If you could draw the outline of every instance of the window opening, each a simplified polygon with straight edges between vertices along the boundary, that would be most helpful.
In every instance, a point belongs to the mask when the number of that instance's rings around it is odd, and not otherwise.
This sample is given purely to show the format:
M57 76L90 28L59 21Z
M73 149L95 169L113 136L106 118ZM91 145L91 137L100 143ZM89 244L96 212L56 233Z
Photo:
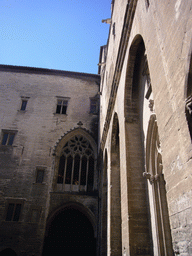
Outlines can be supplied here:
M93 181L94 171L94 160L92 156L89 158L89 165L88 180L88 189L91 189L93 185Z
M63 183L64 175L65 161L65 156L61 156L60 161L58 175L57 183Z
M93 99L90 99L90 113L95 114L99 113L98 112L98 100L94 98L95 99L91 98Z
M148 99L149 99L150 96L152 92L151 80L149 70L148 64L147 57L148 56L144 55L145 59L144 61L144 65L142 73L143 76L146 76L147 86L147 91L145 95L145 98Z
M10 145L11 146L12 145L14 140L15 132L7 131L3 131L2 134L2 143L0 144L5 145Z
M27 100L22 100L21 107L21 109L19 110L25 111L26 109L27 104Z
M72 168L73 160L72 156L69 156L67 159L67 163L66 174L65 183L67 184L71 184L71 180Z
M87 168L87 159L84 155L82 159L81 174L81 179L80 184L82 185L86 185L86 174L87 170L86 172Z
M36 175L36 183L42 183L44 178L44 172L45 170L41 168L37 168Z
M59 184L74 185L87 187L83 189L85 190L89 190L89 191L93 189L94 175L95 162L94 157L94 153L89 141L82 136L80 135L76 135L78 136L74 136L71 140L67 142L63 148L61 153L59 166L58 173L57 183Z
M73 180L73 184L78 185L79 183L79 174L80 160L80 156L78 155L76 155L74 161L74 169Z
M57 102L56 113L59 114L66 114L67 112L68 100L66 99L58 99Z
M9 203L7 211L6 220L7 221L19 221L20 214L21 212L21 208L22 204L19 204Z
M148 186L151 192L149 198L150 207L151 211L155 217L151 218L152 226L152 232L156 238L154 240L154 254L163 255L173 255L171 243L171 235L169 223L167 202L166 193L165 183L163 171L162 159L160 142L159 138L158 129L156 118L157 117L153 114L150 119L148 129L147 135L146 152L146 171L142 175L148 179ZM158 252L156 251L158 247Z

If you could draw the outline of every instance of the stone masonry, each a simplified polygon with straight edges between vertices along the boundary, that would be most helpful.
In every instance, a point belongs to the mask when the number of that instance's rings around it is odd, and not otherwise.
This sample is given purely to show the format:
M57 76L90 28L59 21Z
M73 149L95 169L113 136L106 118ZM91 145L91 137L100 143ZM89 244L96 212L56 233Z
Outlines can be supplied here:
M1 255L36 256L51 254L58 255L79 255L146 256L170 256L175 255L192 256L192 143L192 28L192 1L138 0L111 0L111 16L102 21L109 24L109 37L106 45L102 46L100 51L98 75L54 70L0 65L0 130L1 134L0 159L0 250ZM71 233L70 226L76 230L76 224L82 228L75 233ZM72 237L68 240L69 246L64 241L69 233ZM88 228L89 235L80 233ZM83 235L75 240L78 232ZM79 218L81 223L75 222ZM80 245L78 239L84 243Z
M1 164L0 181L0 251L9 247L19 255L41 255L42 251L46 227L46 222L50 214L60 208L65 204L71 202L78 204L91 212L93 221L97 222L98 215L97 212L98 203L96 178L97 174L95 172L94 190L92 194L80 193L71 196L72 191L64 193L58 192L53 182L56 170L54 165L55 161L55 152L66 134L81 134L91 139L94 146L95 158L97 150L96 145L97 138L98 112L91 113L90 108L90 98L96 99L98 103L99 76L95 75L42 69L8 66L0 65L0 84L1 90L0 97L1 107L0 116L1 142L6 131L15 133L13 145L0 145L0 160ZM18 221L6 221L6 215L9 203L17 204L21 204L21 213ZM57 100L63 97L68 100L66 114L62 114L56 113ZM37 173L40 169L44 171L44 176L42 181L37 181ZM27 100L26 110L21 110L22 99Z

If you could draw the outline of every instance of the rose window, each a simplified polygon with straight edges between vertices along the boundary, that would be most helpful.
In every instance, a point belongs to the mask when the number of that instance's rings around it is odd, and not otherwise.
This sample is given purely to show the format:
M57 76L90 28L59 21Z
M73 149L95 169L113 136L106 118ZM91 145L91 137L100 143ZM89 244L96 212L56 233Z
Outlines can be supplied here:
M80 135L76 135L66 143L61 152L58 173L57 184L63 184L65 188L64 190L71 190L71 188L87 191L93 190L94 168L94 163L95 165L93 150L91 146L89 141L84 137Z

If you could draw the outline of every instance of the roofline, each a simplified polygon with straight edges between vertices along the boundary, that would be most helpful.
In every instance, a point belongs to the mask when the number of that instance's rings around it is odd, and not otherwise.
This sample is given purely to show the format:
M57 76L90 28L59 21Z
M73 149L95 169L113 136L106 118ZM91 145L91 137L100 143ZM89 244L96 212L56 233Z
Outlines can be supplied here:
M40 68L23 66L5 65L0 64L0 72L7 72L32 73L38 74L53 75L63 76L76 77L88 77L98 79L100 79L100 75L96 74L85 73L68 71L51 69L44 68Z

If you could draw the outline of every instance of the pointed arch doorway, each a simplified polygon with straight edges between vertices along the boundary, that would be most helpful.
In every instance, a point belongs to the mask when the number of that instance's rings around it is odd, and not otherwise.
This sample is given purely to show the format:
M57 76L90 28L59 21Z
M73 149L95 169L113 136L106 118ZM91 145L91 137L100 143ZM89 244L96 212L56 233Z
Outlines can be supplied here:
M42 256L51 255L63 256L74 255L91 255L96 256L96 240L94 236L94 232L92 224L85 214L84 214L78 209L70 207L68 208L66 207L55 214L48 226L47 230L47 234L45 238L43 251Z

